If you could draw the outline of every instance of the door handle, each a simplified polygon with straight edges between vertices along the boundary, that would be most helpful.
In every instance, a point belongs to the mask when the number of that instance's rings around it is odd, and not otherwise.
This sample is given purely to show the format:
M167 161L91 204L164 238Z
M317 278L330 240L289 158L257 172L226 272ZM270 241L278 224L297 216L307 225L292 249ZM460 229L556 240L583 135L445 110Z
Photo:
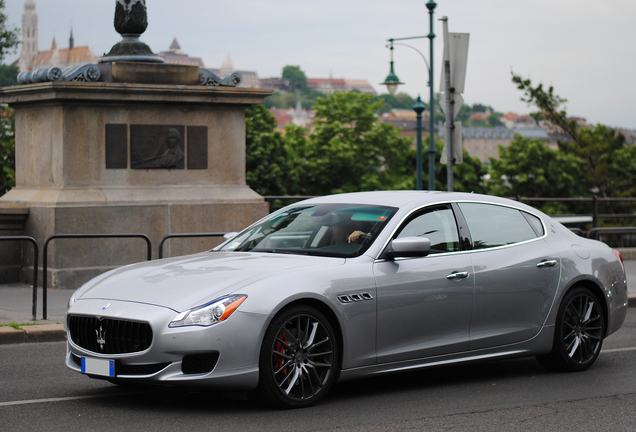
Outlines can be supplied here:
M454 272L448 275L447 274L447 279L451 280L454 279L462 279L468 277L468 275L469 275L467 271L463 271L459 272Z
M546 260L539 262L537 265L538 268L551 267L555 266L557 263L557 261L555 260Z

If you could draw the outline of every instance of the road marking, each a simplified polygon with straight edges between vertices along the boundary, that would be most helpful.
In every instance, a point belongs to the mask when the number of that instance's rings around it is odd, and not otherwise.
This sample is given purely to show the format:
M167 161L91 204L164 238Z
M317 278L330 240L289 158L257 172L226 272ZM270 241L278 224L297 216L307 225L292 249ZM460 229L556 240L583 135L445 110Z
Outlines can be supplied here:
M601 353L608 353L619 352L632 351L636 350L636 347L630 347L628 348L624 348L610 349L606 350L602 349Z
M56 398L38 399L18 401L0 402L0 407L21 405L43 403L60 402L98 398L113 397L118 396L138 394L142 392L137 392L135 393L115 393L104 395L90 395L82 396L62 397Z

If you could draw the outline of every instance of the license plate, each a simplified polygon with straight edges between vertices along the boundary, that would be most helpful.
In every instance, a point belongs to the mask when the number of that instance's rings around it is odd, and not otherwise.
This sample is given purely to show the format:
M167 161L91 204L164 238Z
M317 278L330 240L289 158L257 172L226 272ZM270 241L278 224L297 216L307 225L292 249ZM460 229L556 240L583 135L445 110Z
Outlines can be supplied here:
M115 375L115 360L110 360L100 359L88 357L81 357L81 372L85 374L97 375L101 376L114 377Z

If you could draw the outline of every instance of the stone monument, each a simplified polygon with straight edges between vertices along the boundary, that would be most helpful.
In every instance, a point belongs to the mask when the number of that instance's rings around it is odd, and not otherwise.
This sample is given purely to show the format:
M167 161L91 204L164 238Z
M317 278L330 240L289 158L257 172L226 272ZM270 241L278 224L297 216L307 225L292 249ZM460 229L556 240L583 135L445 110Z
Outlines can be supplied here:
M15 109L16 127L16 187L0 198L0 203L27 206L29 211L23 233L35 238L41 246L52 234L85 233L144 233L152 239L156 259L159 240L168 233L236 231L267 214L268 205L245 184L245 109L261 102L272 92L266 90L237 88L242 79L239 73L223 78L195 66L166 64L138 39L147 26L146 0L116 0L115 28L124 37L98 64L64 69L54 68L20 73L18 86L0 89L0 100ZM50 243L48 257L50 286L72 289L105 270L145 259L145 243L137 239L59 240ZM210 239L178 239L165 243L164 256L172 256L205 250L211 246ZM26 252L23 256L22 276L29 281L32 270L32 258Z

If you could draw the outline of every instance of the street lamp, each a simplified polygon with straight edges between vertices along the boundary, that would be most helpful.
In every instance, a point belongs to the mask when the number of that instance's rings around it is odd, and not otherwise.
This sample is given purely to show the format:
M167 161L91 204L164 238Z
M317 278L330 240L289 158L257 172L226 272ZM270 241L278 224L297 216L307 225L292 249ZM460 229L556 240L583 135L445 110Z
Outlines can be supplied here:
M427 69L429 73L429 80L428 84L430 89L429 109L430 113L430 130L429 134L430 140L428 153L429 155L429 181L428 190L435 190L435 154L436 154L434 141L435 111L435 103L433 83L433 48L435 35L433 31L433 16L434 10L437 5L433 0L429 0L426 6L428 8L430 17L430 30L428 35L422 36L393 39L389 39L391 53L390 72L382 85L386 85L391 95L395 94L398 84L404 84L400 82L394 71L393 50L394 41L428 38L430 43L430 65L427 63ZM418 115L419 119L417 129L417 150L418 154L417 165L417 190L422 190L421 179L422 173L421 158L422 148L421 137L422 133L421 120L421 116L423 105L418 95L418 100L413 108ZM426 59L420 51L408 45L403 45L418 51L426 63Z
M417 144L417 154L416 161L417 167L416 190L422 190L422 123L422 113L425 109L425 107L421 100L420 96L419 94L415 104L412 109L416 112Z
M388 90L391 95L395 95L398 85L403 84L399 80L394 71L393 50L393 40L388 40L392 43L390 45L391 57L390 66L390 70L389 74L381 85L386 85Z

